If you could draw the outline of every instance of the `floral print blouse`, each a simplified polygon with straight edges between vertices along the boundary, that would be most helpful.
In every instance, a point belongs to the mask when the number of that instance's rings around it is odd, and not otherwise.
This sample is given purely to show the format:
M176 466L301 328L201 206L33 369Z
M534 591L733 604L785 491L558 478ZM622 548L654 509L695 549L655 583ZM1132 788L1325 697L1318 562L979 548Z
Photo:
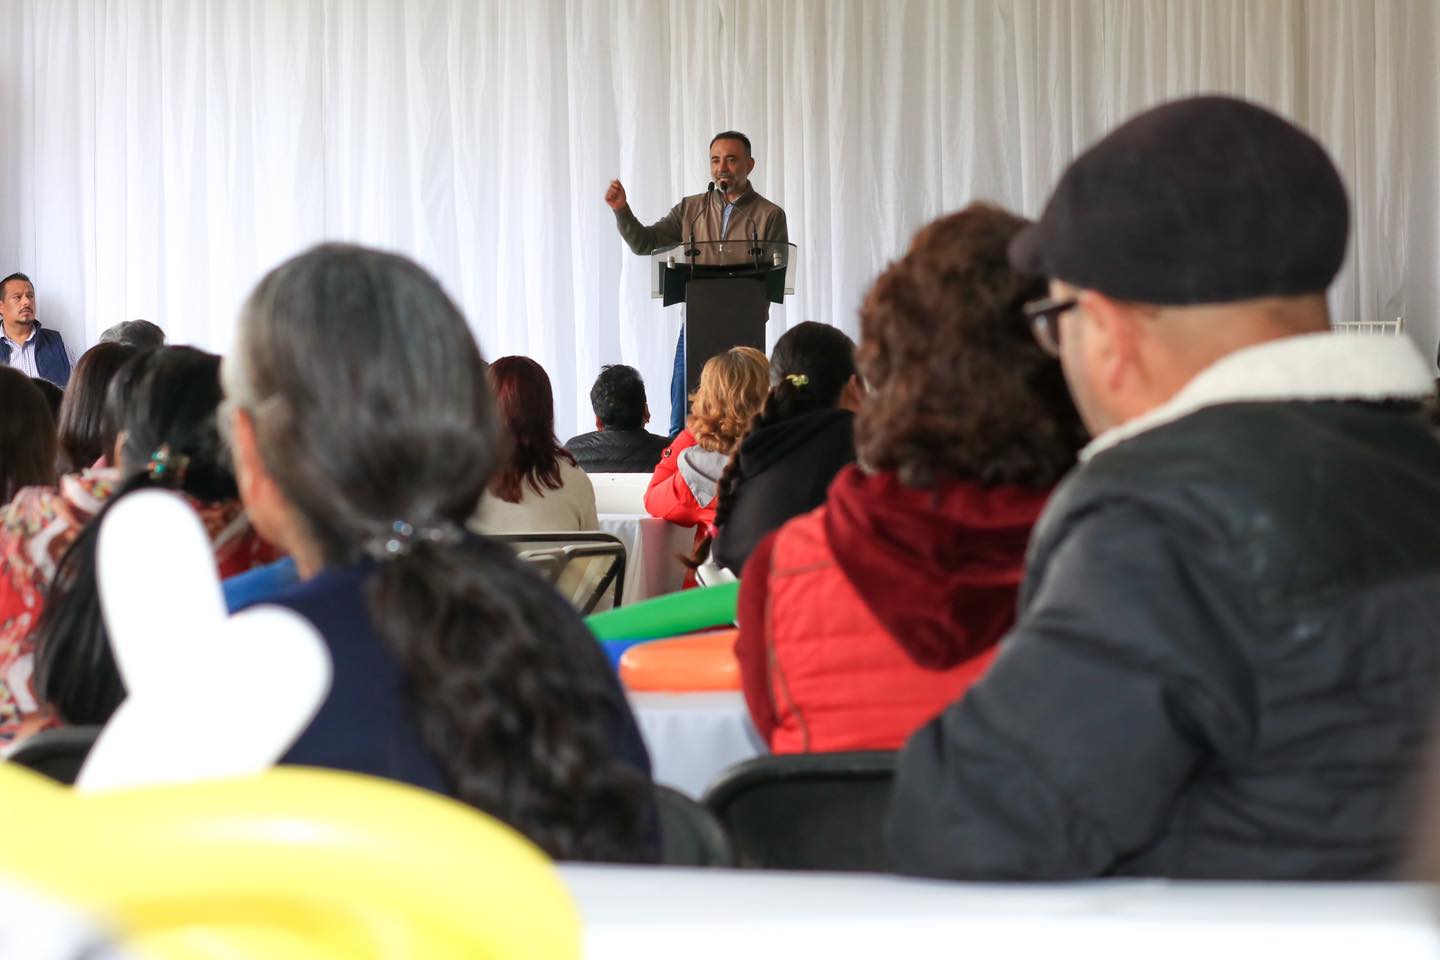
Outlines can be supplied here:
M37 701L32 684L33 646L30 635L40 615L60 558L121 482L120 472L110 469L94 469L61 477L58 487L23 488L0 512L0 747L10 743L23 730L26 735L53 723ZM233 500L207 504L187 498L202 520L213 544L222 579L279 558L280 554L254 532L239 501Z

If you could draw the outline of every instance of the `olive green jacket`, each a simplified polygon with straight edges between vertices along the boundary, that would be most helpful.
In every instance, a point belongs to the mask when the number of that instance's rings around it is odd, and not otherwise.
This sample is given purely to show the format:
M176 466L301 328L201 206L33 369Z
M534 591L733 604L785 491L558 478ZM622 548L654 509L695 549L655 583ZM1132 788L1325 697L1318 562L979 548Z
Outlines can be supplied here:
M722 234L723 209L720 197L704 194L688 196L674 206L664 218L647 227L638 220L628 204L615 211L617 226L622 237L633 252L639 255L649 255L690 240L692 222L696 242L728 240L749 240L753 231L760 241L788 242L787 222L783 209L759 195L752 186L735 204L726 232Z

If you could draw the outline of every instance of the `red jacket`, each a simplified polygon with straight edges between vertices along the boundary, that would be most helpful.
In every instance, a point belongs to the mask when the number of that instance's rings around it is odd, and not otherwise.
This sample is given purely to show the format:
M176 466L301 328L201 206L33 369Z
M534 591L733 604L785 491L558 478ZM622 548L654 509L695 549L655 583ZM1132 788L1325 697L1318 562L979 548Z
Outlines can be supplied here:
M911 733L960 696L983 673L996 652L996 643L1012 623L1028 534L1049 492L952 483L933 491L909 490L888 474L868 476L852 466L837 476L824 507L791 521L759 545L743 571L739 611L740 636L736 646L746 698L757 727L776 753L899 748Z
M644 504L648 513L652 516L684 526L705 526L713 521L716 509L714 493L702 503L698 498L686 476L695 476L691 471L681 471L682 454L693 448L699 456L707 453L696 446L696 438L685 428L662 453L644 497Z

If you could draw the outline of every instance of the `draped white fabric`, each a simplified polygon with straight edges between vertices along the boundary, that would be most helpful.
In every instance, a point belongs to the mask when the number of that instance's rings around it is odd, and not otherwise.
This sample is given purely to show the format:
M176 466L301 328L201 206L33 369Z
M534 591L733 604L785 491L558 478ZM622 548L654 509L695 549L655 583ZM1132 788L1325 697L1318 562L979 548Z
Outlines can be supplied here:
M587 387L601 363L627 361L646 374L656 425L663 423L677 316L649 299L646 262L625 250L601 197L610 178L620 176L641 219L657 220L681 194L704 188L710 135L732 126L755 141L757 189L784 206L804 263L796 297L772 315L771 338L804 318L836 323L853 334L865 285L927 219L982 197L1037 215L1062 165L1116 122L1154 102L1195 91L1232 91L1276 107L1315 133L1333 152L1351 188L1354 217L1350 257L1331 298L1338 320L1404 318L1425 350L1440 336L1440 163L1440 9L1427 0L528 0L0 0L7 44L0 62L0 109L7 148L0 153L0 268L34 276L42 314L78 352L112 322L140 316L162 323L175 341L226 350L241 299L266 268L321 238L350 239L405 251L435 271L464 308L487 356L526 352L541 361L553 377L561 439L589 422Z

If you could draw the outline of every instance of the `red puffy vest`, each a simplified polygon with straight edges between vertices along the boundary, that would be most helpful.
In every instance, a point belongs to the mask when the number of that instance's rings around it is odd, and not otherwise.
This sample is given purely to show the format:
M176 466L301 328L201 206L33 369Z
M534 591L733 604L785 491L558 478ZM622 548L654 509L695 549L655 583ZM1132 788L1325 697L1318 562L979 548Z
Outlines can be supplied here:
M770 741L773 753L899 749L908 736L955 700L983 674L997 651L996 646L948 670L932 671L917 665L872 614L836 564L824 533L824 507L789 522L775 538L768 580L766 626L768 673L777 722Z

